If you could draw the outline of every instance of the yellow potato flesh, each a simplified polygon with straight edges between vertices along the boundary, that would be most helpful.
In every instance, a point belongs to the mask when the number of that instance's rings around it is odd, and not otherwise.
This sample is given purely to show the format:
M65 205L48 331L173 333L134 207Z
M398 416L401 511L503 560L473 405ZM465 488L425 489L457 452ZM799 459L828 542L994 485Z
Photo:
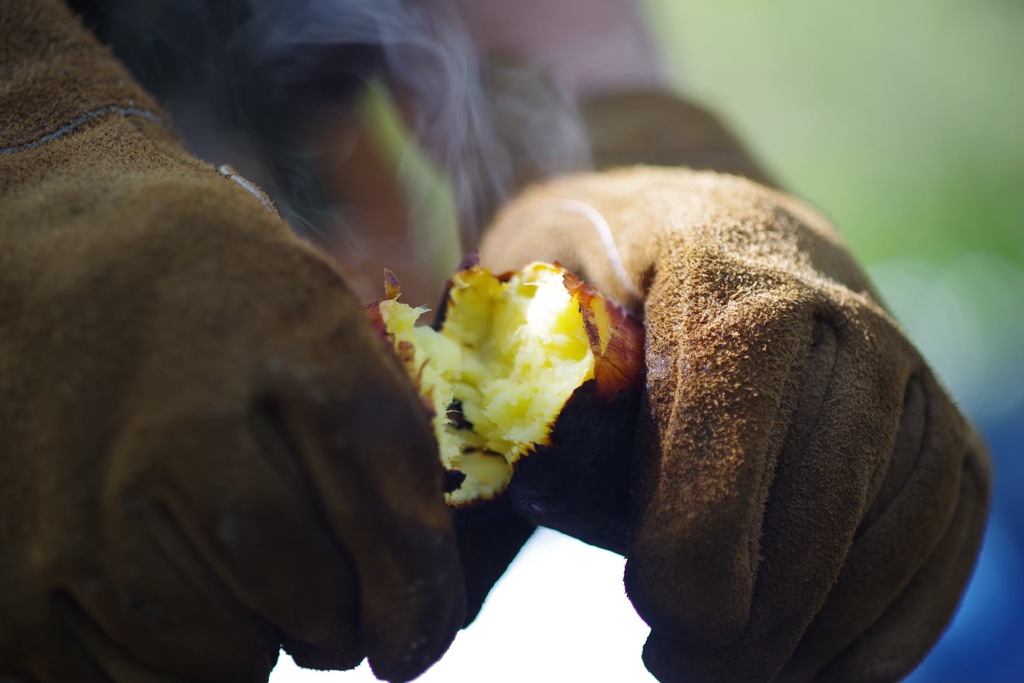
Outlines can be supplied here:
M505 489L511 477L513 463L538 445L550 445L551 426L574 391L593 376L595 360L586 333L578 299L564 287L562 269L535 262L502 283L486 269L476 268L459 272L453 279L445 320L440 331L414 324L426 309L410 307L395 300L380 302L380 313L398 349L405 343L413 344L412 358L406 358L406 369L434 408L434 426L444 467L465 472L467 479L457 490L445 495L456 505L493 496ZM458 409L470 428L450 413Z

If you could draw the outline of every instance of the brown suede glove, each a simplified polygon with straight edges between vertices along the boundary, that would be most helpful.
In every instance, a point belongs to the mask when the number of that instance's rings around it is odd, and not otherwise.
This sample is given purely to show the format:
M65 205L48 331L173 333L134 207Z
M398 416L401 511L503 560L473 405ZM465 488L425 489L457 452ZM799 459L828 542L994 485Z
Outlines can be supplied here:
M687 170L637 167L556 180L530 189L499 214L481 249L482 263L500 272L536 259L559 261L611 296L643 312L647 333L647 388L632 455L631 512L625 583L633 605L653 630L644 650L645 665L662 681L894 681L913 669L938 637L953 612L977 555L988 505L989 473L984 447L883 308L827 221L795 199L739 177Z
M411 680L440 656L462 623L465 599L456 542L442 496L442 472L427 419L399 364L382 351L357 302L330 263L295 238L258 191L187 156L164 122L164 115L55 0L10 0L0 4L0 401L0 675L50 683L207 681L248 683L266 680L282 642L301 665L349 669L365 657L385 680Z

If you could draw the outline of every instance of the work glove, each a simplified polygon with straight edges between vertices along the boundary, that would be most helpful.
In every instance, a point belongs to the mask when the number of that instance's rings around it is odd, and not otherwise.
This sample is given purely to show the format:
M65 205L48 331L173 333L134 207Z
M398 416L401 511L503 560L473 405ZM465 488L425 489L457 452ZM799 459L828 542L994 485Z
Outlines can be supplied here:
M16 0L0 6L0 269L0 676L41 683L265 682L282 644L302 666L345 669L367 657L378 677L401 682L417 676L443 653L463 622L465 595L455 534L443 498L442 472L427 415L397 361L384 352L356 300L331 264L293 236L263 194L228 169L214 170L187 155L158 108L55 0Z
M609 296L642 313L646 329L646 389L631 456L625 586L632 603L651 629L642 657L659 681L894 681L907 673L920 661L949 621L977 556L988 505L989 473L985 448L888 313L834 231L818 213L791 197L735 175L642 166L567 177L530 188L500 212L481 247L481 263L500 273L533 260L558 261ZM704 165L715 167L723 157L751 176L761 173L739 155L707 153ZM701 148L675 137L681 157ZM607 145L598 148L597 161L616 157Z

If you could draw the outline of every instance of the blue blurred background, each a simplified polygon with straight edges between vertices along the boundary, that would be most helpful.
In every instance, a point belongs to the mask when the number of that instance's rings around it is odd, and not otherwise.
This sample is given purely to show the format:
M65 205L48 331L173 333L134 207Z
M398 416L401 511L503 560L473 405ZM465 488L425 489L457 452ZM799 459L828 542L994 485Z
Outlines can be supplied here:
M990 446L996 471L993 512L978 567L956 619L932 654L908 680L918 683L1001 682L1024 681L1024 3L1007 0L907 0L896 2L825 3L801 0L754 3L732 0L647 0L652 22L680 89L722 113L790 190L810 200L832 217L875 280L890 309L939 374L955 399L980 427Z

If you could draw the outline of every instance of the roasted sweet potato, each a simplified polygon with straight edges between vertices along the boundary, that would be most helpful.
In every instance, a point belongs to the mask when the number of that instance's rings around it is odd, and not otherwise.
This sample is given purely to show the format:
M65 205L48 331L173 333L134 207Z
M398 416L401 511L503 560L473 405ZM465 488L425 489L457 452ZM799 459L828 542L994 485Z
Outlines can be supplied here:
M604 547L623 551L627 511L629 454L643 377L643 326L638 318L556 264L533 263L516 272L497 275L474 264L452 276L434 326L416 325L427 309L411 307L399 301L400 289L392 274L386 278L386 299L366 307L383 340L394 349L431 413L442 461L449 474L448 504L464 512L480 508L504 494L521 516Z

